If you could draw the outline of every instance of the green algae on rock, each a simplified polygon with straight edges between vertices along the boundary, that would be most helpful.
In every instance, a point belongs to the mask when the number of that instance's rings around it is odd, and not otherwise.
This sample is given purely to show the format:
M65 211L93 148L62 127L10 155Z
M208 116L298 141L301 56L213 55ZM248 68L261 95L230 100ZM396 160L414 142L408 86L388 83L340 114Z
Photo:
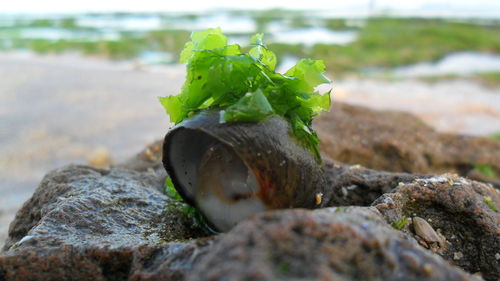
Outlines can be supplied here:
M160 101L170 116L171 121L177 124L201 110L208 108L215 108L220 111L220 122L258 122L271 115L276 114L282 116L290 123L295 137L319 159L318 138L311 126L313 118L323 110L328 110L330 106L330 92L323 95L315 91L315 87L321 84L331 82L324 76L325 66L322 60L302 59L284 74L274 72L277 61L276 55L263 44L263 34L255 34L249 43L253 46L248 53L243 53L239 45L235 44L228 45L228 38L217 28L192 33L191 37L192 41L188 42L180 55L181 63L187 63L187 77L180 94L175 96L159 97Z
M163 149L163 164L181 198L199 210L214 229L220 231L228 231L240 221L261 211L286 208L317 208L316 198L326 183L318 147L319 140L311 126L313 117L330 107L330 93L322 95L314 89L320 84L330 82L323 74L325 67L322 61L306 59L300 61L284 74L275 72L276 55L263 44L262 34L255 34L251 39L252 48L246 53L242 53L239 45L228 45L226 36L218 29L210 29L200 32L194 32L181 54L181 62L188 64L186 81L179 95L159 98L175 125L166 136Z

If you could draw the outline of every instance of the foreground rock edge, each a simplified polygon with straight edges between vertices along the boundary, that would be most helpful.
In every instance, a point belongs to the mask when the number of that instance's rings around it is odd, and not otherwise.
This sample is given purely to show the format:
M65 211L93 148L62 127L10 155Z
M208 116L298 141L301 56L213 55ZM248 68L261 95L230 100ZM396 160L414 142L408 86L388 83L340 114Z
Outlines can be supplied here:
M157 186L162 182L154 170L149 169L145 172L118 169L100 170L82 166L70 166L51 173L47 176L49 184L45 181L20 211L13 224L5 252L0 259L0 273L8 280L24 280L44 278L48 276L63 279L85 273L81 280L104 280L112 275L116 278L137 280L169 278L182 279L188 270L193 272L207 264L211 264L221 257L206 258L220 245L232 244L230 237L243 237L239 226L227 234L210 239L188 240L181 242L162 242L162 227L150 223L155 221L159 224L168 224L172 227L182 220L182 214L165 213L165 206L170 200L159 192ZM99 230L95 225L103 224L99 216L87 216L84 224L74 224L65 229L63 236L55 239L49 235L54 225L59 225L58 219L65 219L68 213L64 206L76 196L84 194L93 202L97 200L89 187L96 178L105 178L116 181L112 187L103 189L108 193L121 194L124 188L139 198L133 198L127 194L119 200L135 207L122 210L135 212L142 208L149 209L144 217L133 217L136 223L130 223L129 216L122 217L120 228L124 229L127 239L117 240L116 234L99 231L89 234L88 229ZM329 212L331 222L337 224L336 213L331 210L343 210L338 208L313 211L299 210L288 210L260 215L240 225L247 225L244 232L250 235L248 243L255 243L254 232L267 227L281 231L273 223L283 220L295 223L288 216L306 217L313 221L326 219L324 212ZM380 219L370 215L365 222L378 228L389 229L381 231L411 242L408 247L425 257L429 255L438 260L456 278L473 278L457 268L451 267L444 261L427 252L402 234L392 229ZM189 226L182 225L177 237L168 237L169 241L190 239ZM278 280L285 276L270 269L263 275L264 280ZM343 167L339 164L336 168L342 171L358 171L378 173L361 167ZM85 216L85 204L75 211L77 216ZM195 273L190 273L186 280L197 280ZM68 268L67 260L80 266ZM428 280L461 280L459 279L434 279L431 274ZM162 221L161 217L166 215L174 220ZM336 268L324 271L334 275ZM102 190L104 186L97 184L95 190ZM100 199L106 198L111 202L117 199L109 196ZM359 219L345 218L350 223ZM360 206L348 209L366 209ZM356 211L340 212L345 215ZM140 231L127 230L139 227ZM345 222L341 228L350 227ZM286 271L286 266L282 266L281 271ZM357 268L352 274L364 268ZM87 272L96 272L89 276ZM383 278L392 278L390 274ZM214 272L215 281L218 273ZM105 215L106 219L114 217ZM311 274L320 272L312 270ZM77 193L82 190L88 193ZM370 213L376 212L371 208Z

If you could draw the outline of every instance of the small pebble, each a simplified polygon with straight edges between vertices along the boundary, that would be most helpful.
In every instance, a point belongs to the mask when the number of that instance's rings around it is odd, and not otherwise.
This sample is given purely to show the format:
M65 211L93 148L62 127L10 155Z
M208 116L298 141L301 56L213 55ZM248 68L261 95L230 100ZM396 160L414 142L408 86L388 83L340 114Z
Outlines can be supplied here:
M91 152L89 157L88 160L88 164L93 167L98 168L106 168L110 166L111 162L111 158L108 149L104 147L99 147L95 149L95 150ZM148 147L148 149L146 149L146 156L150 157L148 153L148 150L151 155L151 152Z
M344 187L341 188L341 189L343 196L343 197L347 197L348 193L347 189Z
M495 256L496 260L500 260L500 253L496 253Z
M463 258L463 253L459 252L455 252L453 256L454 261L455 260L459 260Z
M323 193L317 193L315 197L315 199L316 205L320 205L322 201Z
M424 265L423 266L423 270L425 274L429 276L430 275L433 273L433 268L430 264L426 264Z

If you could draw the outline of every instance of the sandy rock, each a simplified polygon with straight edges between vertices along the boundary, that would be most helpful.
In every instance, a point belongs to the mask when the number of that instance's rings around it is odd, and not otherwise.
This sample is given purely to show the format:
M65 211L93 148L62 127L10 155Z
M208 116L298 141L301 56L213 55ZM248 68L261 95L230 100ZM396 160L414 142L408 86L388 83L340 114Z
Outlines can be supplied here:
M388 223L393 223L400 219L418 217L424 219L442 239L442 245L433 249L440 256L472 273L481 273L486 280L500 280L500 264L496 256L500 251L500 215L496 209L500 204L500 192L491 185L465 179L454 175L446 174L425 179L417 179L410 183L401 183L398 188L376 200L373 204L383 215ZM401 230L416 238L414 224L408 223Z
M500 186L500 141L482 137L471 137L438 133L411 114L392 111L377 111L366 108L336 102L330 112L323 114L316 119L313 125L321 139L320 149L332 159L349 164L359 164L372 169L399 172L437 174L449 172L456 173L462 176L469 176L473 179L488 181ZM476 164L489 165L496 172L497 178L485 178L475 168Z

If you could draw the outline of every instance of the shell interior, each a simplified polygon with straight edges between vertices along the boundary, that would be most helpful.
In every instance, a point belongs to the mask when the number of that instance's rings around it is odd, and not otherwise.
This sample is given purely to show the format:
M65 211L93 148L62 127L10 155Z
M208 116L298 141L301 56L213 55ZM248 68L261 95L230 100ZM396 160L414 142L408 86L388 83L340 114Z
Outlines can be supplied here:
M186 128L182 128L176 131L174 136L170 138L170 148L167 153L176 179L181 188L184 195L193 201L211 223L220 231L227 231L240 221L254 214L267 209L258 196L259 185L253 172L249 167L234 151L231 147L202 132Z

